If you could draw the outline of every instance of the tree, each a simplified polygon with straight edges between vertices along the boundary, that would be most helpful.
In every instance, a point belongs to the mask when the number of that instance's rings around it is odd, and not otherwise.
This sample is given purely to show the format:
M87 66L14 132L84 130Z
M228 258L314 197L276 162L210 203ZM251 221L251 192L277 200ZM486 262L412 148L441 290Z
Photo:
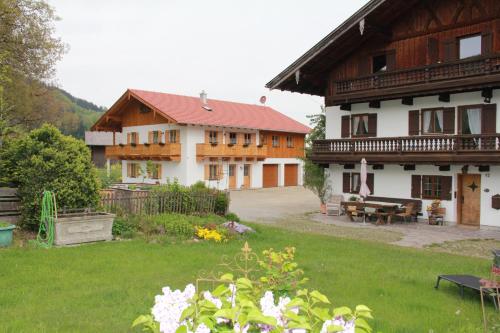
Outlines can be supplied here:
M309 115L306 117L309 119L312 130L308 135L306 139L307 146L310 148L312 145L313 141L317 140L321 140L325 139L326 125L326 112L324 106L321 106L321 112L317 114Z
M47 124L38 129L34 130L24 137L5 141L4 147L0 153L0 180L17 185L22 207L21 211L24 226L34 228L39 224L41 196L44 190L50 190L55 193L58 207L77 208L96 207L99 201L99 183L96 170L91 161L90 152L83 142L72 137L63 135L57 128Z

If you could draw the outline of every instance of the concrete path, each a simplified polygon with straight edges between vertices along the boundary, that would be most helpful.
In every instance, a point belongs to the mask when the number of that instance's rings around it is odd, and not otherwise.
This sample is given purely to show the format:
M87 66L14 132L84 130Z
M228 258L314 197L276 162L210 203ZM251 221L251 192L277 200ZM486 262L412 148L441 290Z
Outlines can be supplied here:
M235 213L244 220L251 221L268 221L284 218L291 215L301 215L312 212L319 211L319 199L309 190L302 187L287 187L283 188L276 188L247 190L231 191L231 200L229 210Z
M384 225L378 226L368 223L364 224L361 222L351 222L344 216L338 217L332 216L328 216L321 214L313 214L312 219L318 222L340 226L358 228L363 228L368 231L374 229L391 231L400 233L404 236L401 240L391 243L396 245L420 248L433 244L437 244L445 242L472 239L489 239L500 240L500 228L490 227L481 227L481 229L458 226L431 226L424 222L416 223L397 223L389 225Z

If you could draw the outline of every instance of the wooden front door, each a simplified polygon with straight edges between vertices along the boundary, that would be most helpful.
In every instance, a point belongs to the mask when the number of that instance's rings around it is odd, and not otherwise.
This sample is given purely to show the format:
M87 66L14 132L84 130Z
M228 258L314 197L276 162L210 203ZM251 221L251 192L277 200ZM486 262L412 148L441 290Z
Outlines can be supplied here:
M469 174L465 174L463 175L459 175L458 182L458 193L457 197L458 201L458 220L460 224L466 225L479 226L480 224L480 208L481 186L481 175Z
M263 187L266 188L273 187L277 187L278 185L278 165L276 164L264 164L263 167Z
M298 184L298 165L296 164L285 164L285 174L284 185L287 186L297 186Z
M230 163L228 172L229 178L229 188L231 189L235 189L236 187L236 165Z
M251 185L250 179L250 175L251 165L249 164L245 164L244 167L244 171L243 184L244 188L250 188L250 183Z

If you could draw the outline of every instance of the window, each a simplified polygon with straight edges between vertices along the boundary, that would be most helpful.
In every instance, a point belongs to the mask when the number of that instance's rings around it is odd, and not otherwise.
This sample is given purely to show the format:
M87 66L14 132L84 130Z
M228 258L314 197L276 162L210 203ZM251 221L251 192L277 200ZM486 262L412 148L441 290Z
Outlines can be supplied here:
M237 133L230 133L229 136L229 144L234 145L238 144L237 143Z
M439 110L422 110L422 126L423 134L438 134L443 133L443 109Z
M127 166L127 177L132 178L136 178L140 176L140 168L139 164L135 163L128 163Z
M343 173L343 178L342 191L345 193L359 193L361 186L361 182L360 173L352 172L354 173L345 172L347 173ZM368 173L367 176L366 183L372 195L375 191L374 188L374 173Z
M481 118L482 120L482 108L479 106L473 106L461 108L460 115L461 113L461 134L481 134L482 123Z
M161 165L159 164L152 164L150 170L148 170L148 178L153 179L160 179L161 177Z
M260 145L266 145L267 143L267 136L264 134L260 134L259 139L260 137Z
M244 144L246 145L250 145L251 143L251 134L249 133L245 133L244 136Z
M130 133L129 134L130 140L129 140L131 145L137 145L138 143L138 133L136 132L132 132Z
M233 177L235 176L235 172L236 166L234 165L229 165L228 172L229 177Z
M459 55L460 59L463 59L471 57L478 56L482 54L482 39L480 35L476 35L474 36L470 36L462 38L459 39Z
M172 130L170 131L169 132L169 142L172 143L176 143L177 141L177 130Z
M352 137L368 136L368 115L353 115L352 118Z
M209 134L209 143L213 144L217 144L218 142L217 138L218 138L217 132L215 131L210 131Z
M244 176L247 177L250 175L250 165L246 164L244 166Z
M293 148L293 137L291 136L287 136L286 139L287 143L287 147L289 148Z
M152 143L154 144L158 144L160 141L160 132L158 131L153 131L152 134Z
M373 56L372 61L372 67L373 73L383 72L387 70L387 58L386 54L381 54L383 55Z
M429 199L440 199L441 197L442 192L441 177L439 176L422 176L422 198Z
M210 165L209 168L209 180L217 180L219 178L218 165Z
M272 146L275 147L279 147L279 136L277 136L273 135L272 138Z

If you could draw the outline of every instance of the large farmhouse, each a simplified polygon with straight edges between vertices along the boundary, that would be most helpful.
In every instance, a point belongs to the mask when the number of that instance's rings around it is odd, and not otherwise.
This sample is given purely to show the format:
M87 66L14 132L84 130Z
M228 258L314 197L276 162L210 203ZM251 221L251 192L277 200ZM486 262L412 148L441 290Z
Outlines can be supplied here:
M446 210L446 220L460 224L500 226L500 121L497 116L497 106L500 100L500 0L444 0L438 1L416 0L372 0L266 85L270 88L323 96L326 104L326 140L314 142L312 160L329 168L334 192L347 195L358 192L360 184L359 170L361 158L368 160L372 192L379 197L415 198L422 200L424 209L432 200L440 199Z
M128 89L118 100L92 127L93 131L111 132L113 144L105 148L106 159L122 160L122 178L125 183L163 183L176 180L185 185L190 185L203 180L208 186L223 189L258 188L265 187L294 186L302 184L302 159L304 155L304 139L309 128L269 107L208 99L206 93L201 93L200 98L146 91Z

